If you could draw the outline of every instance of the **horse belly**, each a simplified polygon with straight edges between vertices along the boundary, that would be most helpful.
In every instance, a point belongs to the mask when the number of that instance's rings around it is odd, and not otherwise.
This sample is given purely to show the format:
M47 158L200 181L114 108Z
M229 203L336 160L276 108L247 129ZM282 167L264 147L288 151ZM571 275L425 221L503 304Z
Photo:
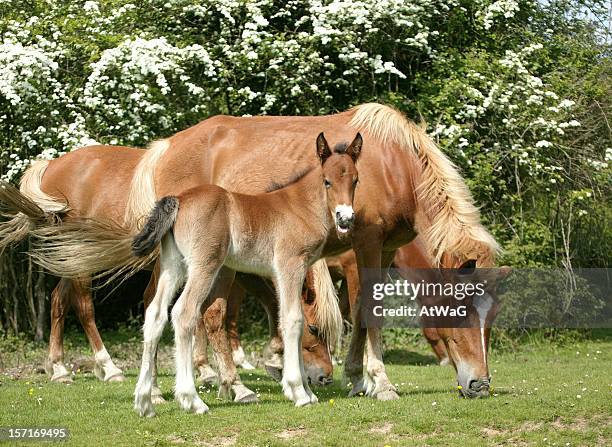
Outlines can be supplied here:
M247 233L238 228L233 228L231 242L228 255L225 262L225 265L236 271L244 273L254 274L265 277L272 277L272 249L269 247L265 237L252 237Z

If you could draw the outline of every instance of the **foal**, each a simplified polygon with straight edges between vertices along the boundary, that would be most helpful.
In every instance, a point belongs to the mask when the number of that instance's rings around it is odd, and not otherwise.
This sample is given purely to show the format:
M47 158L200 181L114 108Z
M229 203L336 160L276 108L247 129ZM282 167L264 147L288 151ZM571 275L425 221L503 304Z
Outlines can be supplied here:
M183 409L197 413L206 413L208 408L198 395L194 384L192 360L192 337L204 302L204 309L210 304L206 299L215 285L218 273L223 265L234 271L256 274L272 279L279 295L280 313L284 351L282 383L284 394L299 407L317 402L317 398L310 390L304 368L301 350L303 323L301 292L308 266L317 260L333 227L340 238L346 236L352 229L355 217L352 205L358 176L355 164L361 152L362 139L359 133L350 145L337 145L332 153L322 132L316 140L316 151L321 166L307 172L287 186L273 192L251 196L231 192L214 185L205 185L190 189L176 196L165 197L157 202L142 231L133 240L118 235L126 233L119 228L113 242L121 248L131 243L132 253L123 259L100 259L94 240L98 229L109 228L94 221L84 221L71 225L76 231L67 237L68 226L52 228L38 233L42 246L35 256L42 265L53 271L92 273L92 265L97 263L96 270L111 270L122 264L126 272L131 264L140 266L142 257L150 257L160 243L160 272L156 294L146 312L144 327L144 345L141 371L135 392L135 407L142 416L154 416L151 398L154 354L167 318L167 309L176 293L184 283L184 288L172 310L172 322L175 330L176 370L175 397ZM108 231L99 231L100 247L109 246ZM92 256L88 257L82 251L84 246ZM63 243L63 250L53 249Z

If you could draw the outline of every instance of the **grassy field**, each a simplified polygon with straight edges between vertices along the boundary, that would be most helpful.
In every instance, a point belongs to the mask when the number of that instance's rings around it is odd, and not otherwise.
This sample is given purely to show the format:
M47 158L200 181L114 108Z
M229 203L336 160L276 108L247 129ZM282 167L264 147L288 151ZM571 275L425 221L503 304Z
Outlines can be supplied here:
M389 376L397 385L402 399L392 402L380 402L367 398L346 398L347 390L341 384L341 367L337 367L335 384L315 390L321 403L311 407L298 409L282 397L280 386L259 370L241 374L245 383L260 394L260 404L243 405L217 400L215 387L200 388L203 398L212 412L202 416L183 413L172 400L158 407L156 419L140 419L131 407L137 371L135 367L139 349L138 333L127 337L108 337L107 345L121 367L127 367L127 383L100 383L78 358L88 352L83 338L73 337L68 347L78 370L73 385L50 384L45 375L36 372L35 366L44 356L44 348L5 340L0 351L0 427L21 426L63 426L70 429L70 445L190 445L213 446L309 445L372 446L419 445L443 446L502 445L610 445L612 441L612 343L609 339L569 342L563 344L537 343L522 345L517 351L497 350L490 355L494 392L490 399L467 400L457 397L451 368L436 366L424 343L411 344L404 350L390 349L387 358ZM170 352L167 347L162 362L161 388L170 400L173 381Z

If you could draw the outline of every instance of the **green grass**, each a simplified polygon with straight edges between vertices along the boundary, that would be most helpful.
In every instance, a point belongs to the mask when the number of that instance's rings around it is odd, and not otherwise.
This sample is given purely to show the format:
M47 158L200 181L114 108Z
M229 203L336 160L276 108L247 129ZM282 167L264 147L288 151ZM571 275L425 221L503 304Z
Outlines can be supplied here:
M246 385L260 393L260 404L242 405L216 400L216 389L202 389L201 393L212 412L201 416L183 413L173 400L157 407L157 417L150 419L139 418L132 407L132 395L138 369L127 369L127 382L118 384L102 384L90 373L77 373L73 385L51 384L43 374L22 374L19 379L6 372L0 377L0 427L19 426L64 426L70 429L70 444L79 445L244 445L378 446L391 445L471 446L488 445L610 445L612 441L612 342L585 340L560 346L544 343L522 346L518 352L493 352L490 359L495 394L489 399L469 400L458 398L451 368L431 365L432 357L421 343L409 346L408 352L395 349L388 353L388 375L397 384L401 397L399 401L381 402L368 398L346 398L347 389L340 385L341 367L337 368L335 385L314 389L321 403L307 408L295 408L282 395L280 387L260 370L241 374ZM117 355L129 348L136 353L140 347L136 336L120 345L107 343L112 354ZM167 363L161 374L161 388L171 400L173 378ZM28 360L44 354L43 348L36 348ZM84 350L81 339L70 345Z

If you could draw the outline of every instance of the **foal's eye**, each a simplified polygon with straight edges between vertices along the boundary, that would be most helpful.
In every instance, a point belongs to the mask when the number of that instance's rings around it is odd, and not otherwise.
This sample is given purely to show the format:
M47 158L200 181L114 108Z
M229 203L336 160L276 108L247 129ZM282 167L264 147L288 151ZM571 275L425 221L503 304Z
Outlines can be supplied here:
M359 183L359 179L355 179L353 182L353 186L355 186Z
M309 323L308 328L309 331L312 335L317 336L318 336L319 332L318 327L314 325L310 325Z
M331 182L329 180L325 179L324 182L324 184L326 188L330 188L331 186Z

